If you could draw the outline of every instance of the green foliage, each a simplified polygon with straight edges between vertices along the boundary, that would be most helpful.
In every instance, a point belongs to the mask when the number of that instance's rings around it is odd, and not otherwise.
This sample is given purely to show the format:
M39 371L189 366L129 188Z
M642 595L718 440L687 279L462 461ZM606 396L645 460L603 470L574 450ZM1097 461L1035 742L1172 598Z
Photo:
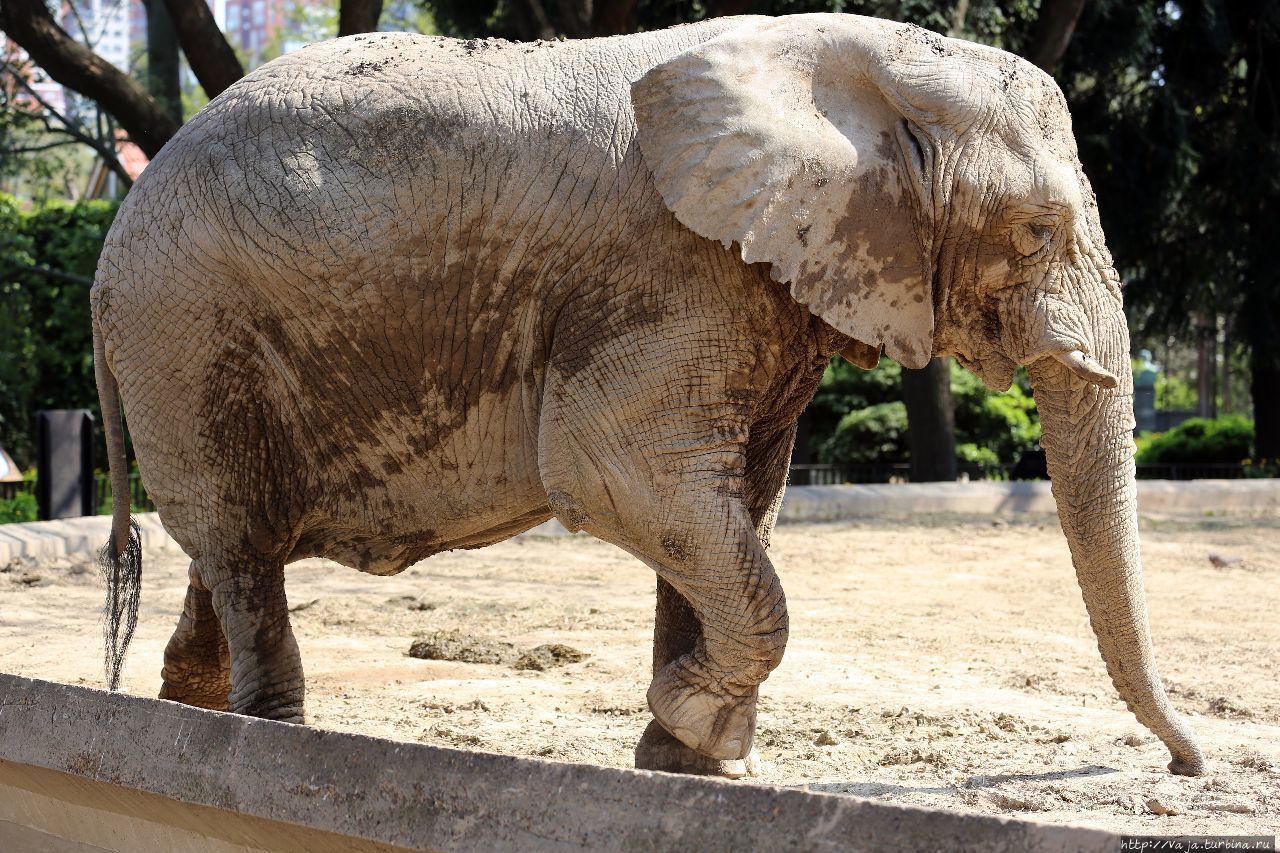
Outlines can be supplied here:
M1145 437L1140 441L1136 459L1138 464L1196 463L1239 463L1249 458L1254 438L1254 424L1245 418L1235 414L1216 419L1192 418L1165 433Z
M973 443L959 443L956 448L956 456L961 464L978 465L984 475L1001 479L1005 479L1005 466L998 455L988 447L983 447Z
M907 416L905 404L899 400L877 404L850 412L841 418L833 434L817 446L817 454L820 461L829 464L850 464L900 462L907 458Z
M905 407L900 393L901 366L884 357L873 371L864 371L837 357L831 362L809 409L811 438L819 462L831 464L855 464L879 462L903 462L909 459ZM981 465L990 473L1014 463L1023 451L1039 443L1040 425L1024 371L1019 373L1019 382L1003 393L990 392L975 375L952 362L951 389L955 413L957 456L962 461Z
M901 400L900 385L900 366L894 361L882 357L877 367L869 372L851 364L843 358L834 358L825 371L815 396L807 410L810 421L810 430L816 444L835 433L837 425L847 413L882 403Z
M1005 393L995 393L988 390L977 376L952 362L951 373L951 385L955 416L957 445L970 444L991 451L998 463L1013 464L1023 451L1038 444L1040 437L1040 424L1033 399L1021 384L1016 383Z
M1138 338L1191 337L1197 313L1221 314L1231 319L1232 339L1250 353L1253 375L1280 374L1280 266L1275 263L1275 248L1280 242L1280 217L1275 216L1275 199L1280 197L1280 119L1275 94L1280 88L1280 67L1272 60L1280 51L1280 5L1271 0L1143 0L1099 0L1086 4L1058 77L1070 105L1083 164L1096 192L1108 242L1127 287L1126 302ZM1263 384L1254 387L1260 446L1280 446L1278 406Z
M0 193L0 442L21 466L29 465L33 457L32 428L36 410L48 408L90 408L97 414L98 406L92 361L92 335L88 295L99 253L116 209L115 202L95 201L73 204L58 199L23 212L13 198ZM14 264L60 272L60 276L16 269Z
M1162 373L1157 377L1155 385L1155 406L1158 411L1191 411L1197 409L1198 397L1198 391L1194 386L1179 377Z
M34 494L27 492L21 492L11 499L0 499L0 524L34 521L38 520L38 511L37 502Z

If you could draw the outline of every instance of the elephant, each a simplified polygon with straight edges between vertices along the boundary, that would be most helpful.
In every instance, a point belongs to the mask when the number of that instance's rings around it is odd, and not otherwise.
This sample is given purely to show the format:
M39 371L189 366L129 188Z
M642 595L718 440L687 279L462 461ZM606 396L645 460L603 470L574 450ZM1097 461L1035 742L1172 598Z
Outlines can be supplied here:
M283 566L318 555L374 575L390 575L440 551L494 544L551 518L627 550L657 573L650 725L636 748L637 767L740 775L757 770L753 741L758 687L781 661L789 632L785 596L766 550L785 486L797 419L835 353L868 367L883 353L911 369L950 355L998 390L1025 364L1032 378L1059 515L1102 657L1121 699L1169 747L1173 773L1202 774L1206 761L1191 731L1170 705L1153 660L1139 555L1128 334L1119 281L1076 150L1065 99L1049 75L1014 55L885 20L838 14L722 18L655 32L588 40L515 43L382 32L326 41L264 64L216 98L171 139L130 191L107 237L91 295L96 369L115 489L125 493L124 411L141 472L165 528L192 560L184 608L164 655L162 699L290 722L304 722L304 677L285 598ZM142 556L126 503L118 502L103 560L108 579L107 670L113 688L135 623Z

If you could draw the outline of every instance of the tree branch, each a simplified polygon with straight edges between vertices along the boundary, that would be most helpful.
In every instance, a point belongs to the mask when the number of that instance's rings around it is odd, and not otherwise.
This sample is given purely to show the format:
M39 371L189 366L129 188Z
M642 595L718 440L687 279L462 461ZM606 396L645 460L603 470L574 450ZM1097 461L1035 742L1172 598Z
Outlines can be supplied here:
M341 0L339 10L339 22L338 37L346 36L360 33L376 31L382 10L383 0ZM203 3L203 0L190 0L190 2Z
M8 149L8 154L16 154L37 153L71 145L80 144L79 140L72 138L66 139L33 146L19 147Z
M50 268L14 263L9 263L0 275L0 277L6 276L12 272L23 272L37 274L45 277L63 280L92 287L93 282L91 278Z
M73 39L54 21L42 0L1 0L0 5L0 28L17 43L57 82L95 101L112 114L148 157L154 157L180 127L154 99L133 79Z
M244 70L238 57L217 25L209 5L203 0L164 0L181 47L197 80L208 97L214 98L244 75Z
M36 115L43 125L46 132L57 133L70 137L74 141L92 148L103 160L106 166L110 169L122 180L126 187L132 187L133 180L118 159L115 149L114 133L109 132L106 137L94 136L84 130L76 123L58 111L31 86L23 74L13 73L13 65L5 62L4 67L28 94L41 107L42 112ZM60 125L55 125L50 121L50 117L57 119Z
M1050 74L1066 52L1086 0L1043 0L1025 52L1024 57Z

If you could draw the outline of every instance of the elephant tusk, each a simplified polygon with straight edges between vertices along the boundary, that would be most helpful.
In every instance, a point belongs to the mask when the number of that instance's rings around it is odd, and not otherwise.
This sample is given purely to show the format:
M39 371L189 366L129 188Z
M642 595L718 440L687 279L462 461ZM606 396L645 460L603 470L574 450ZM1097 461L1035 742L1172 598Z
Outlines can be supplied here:
M1086 381L1104 388L1115 388L1118 384L1117 378L1100 365L1097 361L1079 350L1055 353L1054 357L1078 376Z

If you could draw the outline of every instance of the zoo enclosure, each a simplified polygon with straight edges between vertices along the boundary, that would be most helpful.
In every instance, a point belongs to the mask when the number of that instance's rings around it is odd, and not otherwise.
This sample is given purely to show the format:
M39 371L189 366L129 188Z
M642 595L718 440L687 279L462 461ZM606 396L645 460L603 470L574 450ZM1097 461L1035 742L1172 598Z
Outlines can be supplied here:
M909 463L839 465L819 464L797 464L791 466L788 485L813 485L907 483L911 481ZM1172 463L1136 466L1138 479L1185 481L1203 479L1248 479L1267 476L1259 466L1239 464ZM978 465L962 464L957 466L960 481L1035 479L1015 476L1012 467L993 472ZM129 474L130 505L136 511L155 511L155 506L147 494L140 476L135 470ZM108 513L113 496L109 474L102 473L95 476L96 505L100 514ZM29 478L20 482L0 483L0 500L12 500L22 494L35 494L35 479Z
M796 464L791 466L788 485L823 485L901 483L911 482L909 463L871 463L867 464ZM1267 466L1237 463L1166 463L1162 464L1140 464L1136 466L1138 479L1186 481L1204 479L1249 479L1276 476ZM960 481L1039 479L1048 478L1020 475L1015 466L1008 466L993 470L989 467L968 463L957 463L957 474Z

